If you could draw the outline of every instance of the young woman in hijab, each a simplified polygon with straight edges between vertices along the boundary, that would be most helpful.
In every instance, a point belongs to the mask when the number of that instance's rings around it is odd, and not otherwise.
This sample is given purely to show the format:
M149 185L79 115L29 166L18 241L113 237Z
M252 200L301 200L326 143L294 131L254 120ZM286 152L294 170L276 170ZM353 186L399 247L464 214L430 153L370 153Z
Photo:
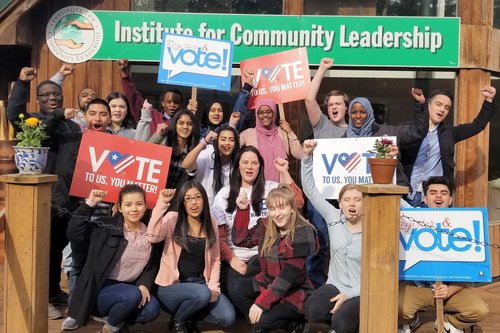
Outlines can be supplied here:
M369 137L396 136L397 138L395 145L404 149L404 147L419 142L427 135L428 129L428 114L424 108L416 108L414 120L408 124L396 126L375 123L374 111L369 100L363 97L357 97L350 102L348 112L350 120L348 126L345 137L349 138L362 137ZM409 182L404 172L400 162L397 168L397 184L404 186L409 186Z
M206 109L201 116L200 129L200 137L206 137L210 131L216 131L221 126L229 125L234 128L239 132L243 127L247 114L247 104L253 85L253 71L246 69L243 73L245 78L245 82L238 96L231 114L229 114L229 110L224 108L223 102L217 100L209 102Z
M294 134L289 125L284 119L280 121L280 127L276 127L277 109L277 104L271 99L262 98L257 100L255 109L256 115L256 124L255 128L250 128L240 133L240 146L253 146L257 148L262 155L265 163L264 175L266 180L271 180L279 183L279 174L274 166L273 161L277 158L287 159L288 155L292 154L295 158L300 159L302 152L301 147L296 135Z

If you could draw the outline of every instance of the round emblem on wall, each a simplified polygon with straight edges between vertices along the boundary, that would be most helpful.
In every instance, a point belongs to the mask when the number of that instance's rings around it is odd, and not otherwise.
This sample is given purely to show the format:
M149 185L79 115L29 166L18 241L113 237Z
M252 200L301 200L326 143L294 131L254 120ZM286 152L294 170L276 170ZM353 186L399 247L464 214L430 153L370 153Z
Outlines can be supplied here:
M70 63L79 63L84 62L92 58L98 51L101 46L103 38L103 28L97 16L91 11L85 8L77 6L70 6L61 9L54 14L50 19L47 25L46 32L46 40L49 48L54 55L61 60Z

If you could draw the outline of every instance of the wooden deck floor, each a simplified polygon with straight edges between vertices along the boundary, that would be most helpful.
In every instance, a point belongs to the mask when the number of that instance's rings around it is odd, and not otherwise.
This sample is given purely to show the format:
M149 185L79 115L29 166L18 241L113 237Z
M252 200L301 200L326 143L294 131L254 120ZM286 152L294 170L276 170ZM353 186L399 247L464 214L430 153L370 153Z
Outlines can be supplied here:
M482 322L474 326L474 333L496 333L500 332L500 279L496 278L493 283L481 285L476 288L478 293L489 305L490 312L487 318ZM144 325L135 325L130 328L130 331L136 333L147 333L168 332L167 328L169 316L163 312L155 322ZM199 325L202 332L208 332L212 333L225 332L251 333L253 331L250 325L244 320L240 318L232 327L222 330L207 326ZM423 324L417 329L416 333L435 333L433 326L435 318L435 313L434 309L428 309L420 315ZM98 332L102 324L92 321L90 321L86 327L82 327L73 332L83 333ZM61 327L63 319L57 320L48 320L49 333L62 332ZM3 282L3 264L0 264L0 304L0 308L3 312L3 299L4 295ZM310 329L310 333L327 333L328 329L327 325L312 325ZM3 328L3 320L0 315L0 328ZM65 307L58 307L64 313ZM392 333L390 332L372 332L375 333ZM13 332L17 333L23 332Z

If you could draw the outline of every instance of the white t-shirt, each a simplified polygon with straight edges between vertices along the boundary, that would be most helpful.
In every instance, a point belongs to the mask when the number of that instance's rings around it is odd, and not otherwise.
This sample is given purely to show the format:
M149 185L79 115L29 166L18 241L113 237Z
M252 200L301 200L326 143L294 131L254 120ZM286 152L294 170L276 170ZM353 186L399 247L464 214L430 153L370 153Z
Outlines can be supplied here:
M213 177L214 171L214 161L213 156L214 152L214 148L212 144L209 144L198 156L197 161L198 169L194 171L187 171L188 175L194 176L193 180L200 182L205 189L206 190L210 206L213 203L215 196ZM231 165L222 165L223 179L223 186L229 185L229 179L231 171Z
M244 261L248 261L250 258L258 253L258 247L248 248L235 246L232 242L231 237L231 232L236 214L236 210L232 213L226 213L227 203L227 199L229 195L230 186L225 186L216 194L211 210L212 218L216 219L219 225L226 224L228 231L228 240L229 246L233 251L236 256ZM250 229L256 225L259 218L268 216L268 211L265 202L269 192L271 190L278 187L279 183L272 181L266 181L265 185L265 189L261 214L257 216L253 210L252 206L250 206L250 219L248 227ZM248 198L251 198L252 188L240 188L240 192L245 191Z

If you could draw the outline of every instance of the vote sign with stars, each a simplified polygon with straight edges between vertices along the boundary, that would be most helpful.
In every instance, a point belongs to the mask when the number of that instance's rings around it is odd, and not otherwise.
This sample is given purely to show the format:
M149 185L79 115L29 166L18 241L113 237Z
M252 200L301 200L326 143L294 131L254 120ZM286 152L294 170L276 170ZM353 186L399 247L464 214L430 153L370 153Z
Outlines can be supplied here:
M283 103L300 100L304 99L310 84L310 76L307 52L307 48L299 48L241 61L240 66L242 83L246 82L243 72L247 69L254 72L254 88L251 92L251 96L248 103L248 109L253 109L255 106L255 100L261 97L271 99L278 103Z
M106 202L117 202L120 189L127 184L136 184L142 187L146 193L147 206L153 209L160 190L165 188L172 151L170 147L130 139L114 135L92 131L86 131L82 137L70 191L70 195L86 198L92 189L104 190L108 192L105 198Z

